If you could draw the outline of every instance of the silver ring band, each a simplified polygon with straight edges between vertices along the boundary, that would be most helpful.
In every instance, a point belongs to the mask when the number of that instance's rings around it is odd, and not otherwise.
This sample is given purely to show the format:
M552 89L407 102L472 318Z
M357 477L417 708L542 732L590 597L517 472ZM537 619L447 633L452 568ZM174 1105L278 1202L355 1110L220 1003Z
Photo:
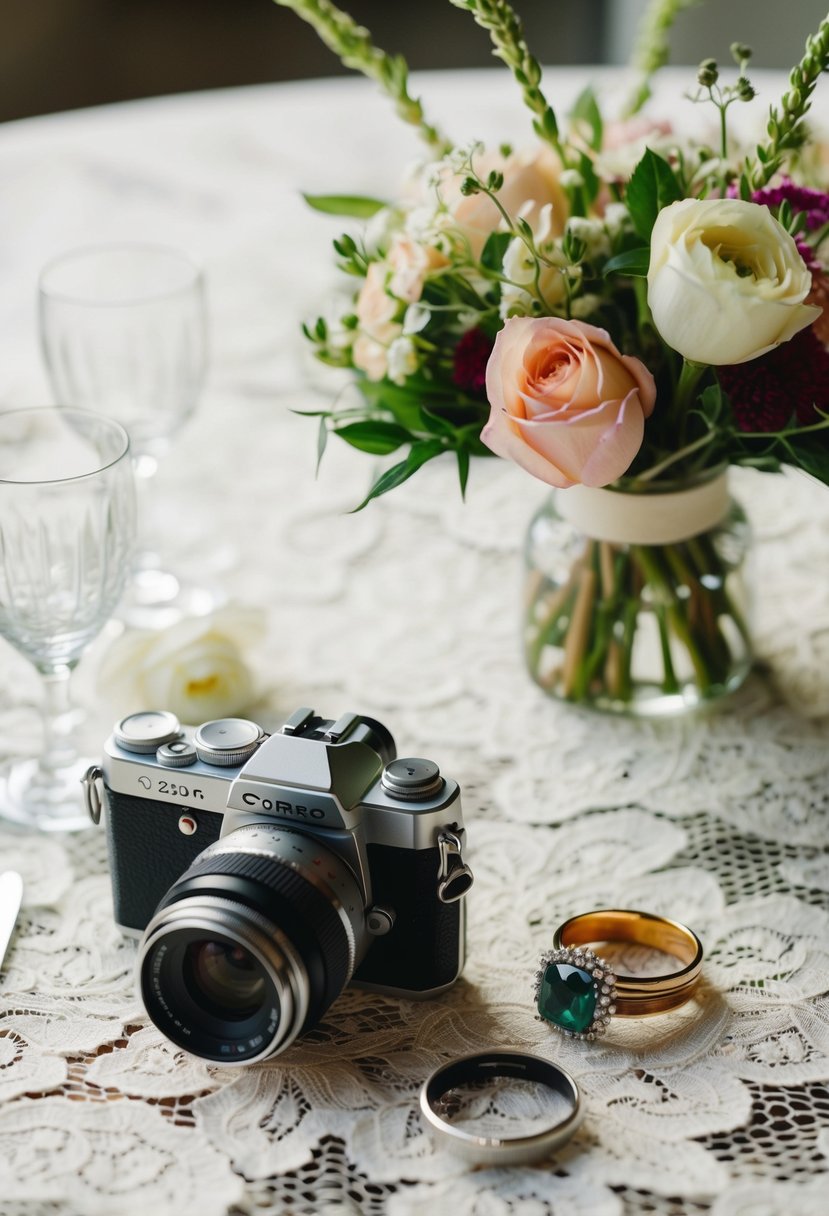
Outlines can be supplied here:
M457 1058L440 1067L427 1078L420 1090L420 1111L426 1126L439 1144L469 1162L495 1167L534 1162L544 1158L571 1137L581 1121L582 1113L580 1094L575 1081L567 1072L539 1057L515 1050L494 1050ZM514 1137L503 1137L476 1135L453 1125L446 1100L449 1091L462 1085L490 1080L494 1077L504 1077L539 1083L564 1096L571 1109L564 1119L533 1133Z

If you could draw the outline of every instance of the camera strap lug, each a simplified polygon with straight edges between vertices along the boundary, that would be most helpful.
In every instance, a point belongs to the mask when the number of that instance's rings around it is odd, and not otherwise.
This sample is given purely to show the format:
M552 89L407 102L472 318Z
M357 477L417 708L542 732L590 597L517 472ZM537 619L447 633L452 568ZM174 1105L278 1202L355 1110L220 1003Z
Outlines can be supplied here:
M103 802L101 794L100 783L103 777L103 772L99 765L91 765L81 779L85 806L92 821L96 826L100 823Z
M468 865L464 861L463 855L464 829L454 825L441 831L438 837L439 856L438 885L438 899L445 904L456 902L468 891L473 882L473 875Z

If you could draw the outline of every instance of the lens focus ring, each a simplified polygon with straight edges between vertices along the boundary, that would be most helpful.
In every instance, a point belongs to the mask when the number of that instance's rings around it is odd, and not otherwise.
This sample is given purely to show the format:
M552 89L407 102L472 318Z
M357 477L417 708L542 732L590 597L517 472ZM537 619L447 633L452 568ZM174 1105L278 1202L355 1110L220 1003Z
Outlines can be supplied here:
M323 961L321 984L313 985L318 991L312 997L309 1018L319 1016L348 982L354 967L354 945L335 906L311 881L278 858L237 851L217 852L196 861L173 888L171 894L181 891L187 895L194 894L194 879L203 887L207 879L217 880L215 894L229 894L222 879L238 879L264 886L278 903L275 909L268 908L266 899L257 899L256 907L283 930L305 956L306 952L297 938L311 938ZM312 960L305 958L306 966Z

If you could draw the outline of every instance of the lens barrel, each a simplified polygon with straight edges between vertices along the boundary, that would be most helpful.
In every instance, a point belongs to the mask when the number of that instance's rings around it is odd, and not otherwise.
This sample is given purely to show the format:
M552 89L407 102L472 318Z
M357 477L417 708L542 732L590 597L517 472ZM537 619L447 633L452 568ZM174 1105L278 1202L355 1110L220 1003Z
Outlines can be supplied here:
M166 1036L197 1056L224 1063L252 1062L282 1052L303 1030L317 1023L348 981L367 946L363 901L357 881L346 863L315 840L288 828L259 824L239 828L208 848L167 892L144 933L139 951L138 970L141 993L150 1018Z

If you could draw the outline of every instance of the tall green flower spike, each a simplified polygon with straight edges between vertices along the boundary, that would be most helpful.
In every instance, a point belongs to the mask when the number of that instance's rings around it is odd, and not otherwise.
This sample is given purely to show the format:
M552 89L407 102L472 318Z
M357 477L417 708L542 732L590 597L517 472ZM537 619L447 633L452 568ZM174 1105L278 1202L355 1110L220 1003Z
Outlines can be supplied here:
M812 93L821 74L829 69L829 15L822 22L816 33L807 39L804 55L800 63L792 69L789 79L789 88L782 98L778 108L771 107L767 127L769 141L757 147L757 160L746 163L746 175L751 189L757 189L766 185L783 164L788 154L795 151L805 143L808 133L803 119L810 107Z
M274 0L277 4L291 9L312 26L321 39L340 59L345 66L359 71L377 82L393 101L398 115L404 120L417 128L420 135L438 158L451 150L451 143L437 128L426 121L421 103L408 93L408 66L402 55L391 56L374 45L369 31L355 22L350 16L328 0Z
M556 116L540 87L542 73L539 63L530 53L525 39L522 22L507 0L449 0L453 5L471 13L476 23L488 31L494 46L493 54L507 65L521 88L524 102L534 115L533 125L537 135L553 146L565 168L572 160L561 140Z
M639 80L624 110L624 117L633 117L651 96L651 81L656 72L668 63L670 53L669 34L680 12L701 2L701 0L652 0L642 15L629 65L639 73Z

